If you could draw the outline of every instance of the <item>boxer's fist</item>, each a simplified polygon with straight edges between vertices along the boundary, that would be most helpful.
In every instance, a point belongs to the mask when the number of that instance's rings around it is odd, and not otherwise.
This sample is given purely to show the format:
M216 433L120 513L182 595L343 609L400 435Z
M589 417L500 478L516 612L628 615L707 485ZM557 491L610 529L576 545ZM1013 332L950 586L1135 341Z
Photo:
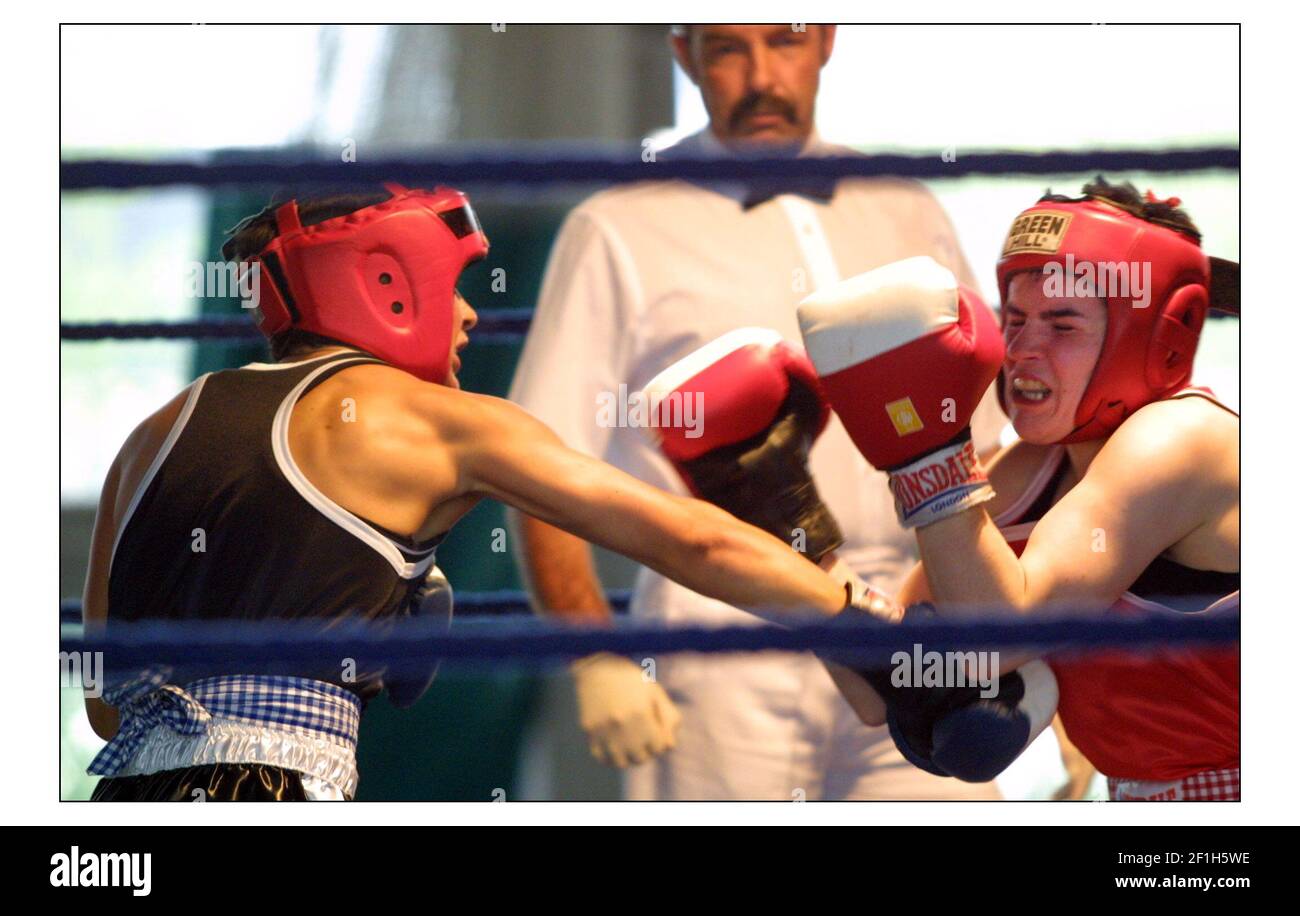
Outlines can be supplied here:
M797 308L807 353L817 371L827 397L861 452L875 467L887 471L904 465L952 441L969 423L974 410L998 372L1004 357L1002 337L996 317L974 293L959 286L953 274L929 257L912 257L860 275L809 295Z
M1057 683L1050 669L1043 661L1034 660L999 678L997 696L990 698L983 697L955 709L936 720L930 733L931 747L930 758L936 766L955 777L970 782L987 782L1006 769L1051 722L1056 711L1059 695Z
M952 776L967 782L988 782L1004 771L1053 720L1059 696L1056 680L1045 662L1034 660L999 678L996 696L984 697L978 687L942 688L906 688L915 695L908 701L888 704L887 721L890 733L903 756L915 765L937 775Z
M751 328L729 332L665 369L645 387L655 414L654 430L659 446L695 495L803 550L814 563L844 541L835 520L818 495L807 465L810 446L826 425L830 412L819 391L815 371L805 356L770 330ZM681 421L689 414L699 421L691 425Z
M894 263L813 293L797 309L804 341L827 398L861 452L874 467L889 471L901 523L908 527L929 523L992 497L970 441L969 421L985 391L996 377L1005 353L997 318L975 293L960 287L952 273L927 256Z

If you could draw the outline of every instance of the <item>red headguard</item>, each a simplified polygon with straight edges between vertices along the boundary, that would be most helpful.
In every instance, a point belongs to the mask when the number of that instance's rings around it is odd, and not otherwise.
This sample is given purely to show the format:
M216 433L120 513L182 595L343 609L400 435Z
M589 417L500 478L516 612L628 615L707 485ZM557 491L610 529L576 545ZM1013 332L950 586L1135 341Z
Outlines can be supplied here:
M1006 304L1011 275L1024 271L1037 271L1052 262L1069 271L1087 263L1100 276L1107 276L1099 268L1125 263L1145 277L1145 263L1150 265L1150 287L1139 291L1128 285L1130 295L1106 296L1108 319L1105 340L1095 369L1078 405L1074 431L1061 440L1062 444L1106 437L1132 412L1186 385L1210 299L1210 264L1197 241L1185 233L1145 220L1098 198L1074 202L1041 201L1016 217L996 268L1001 299ZM1000 377L997 390L1006 410L1004 386Z
M464 267L486 255L489 245L465 194L442 186L431 192L387 184L391 199L314 225L301 226L296 200L284 204L275 211L278 234L249 264L259 263L259 306L256 312L257 327L268 337L292 327L348 343L426 381L442 383L448 375L453 334L455 286Z

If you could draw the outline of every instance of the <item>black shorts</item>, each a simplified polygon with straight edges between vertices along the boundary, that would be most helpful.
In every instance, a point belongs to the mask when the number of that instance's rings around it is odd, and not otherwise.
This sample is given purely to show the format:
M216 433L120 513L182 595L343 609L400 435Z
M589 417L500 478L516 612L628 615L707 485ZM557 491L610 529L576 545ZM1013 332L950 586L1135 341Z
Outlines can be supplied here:
M295 771L269 765L240 763L206 765L163 771L146 775L104 778L99 781L92 794L91 801L306 801L306 796L300 775Z

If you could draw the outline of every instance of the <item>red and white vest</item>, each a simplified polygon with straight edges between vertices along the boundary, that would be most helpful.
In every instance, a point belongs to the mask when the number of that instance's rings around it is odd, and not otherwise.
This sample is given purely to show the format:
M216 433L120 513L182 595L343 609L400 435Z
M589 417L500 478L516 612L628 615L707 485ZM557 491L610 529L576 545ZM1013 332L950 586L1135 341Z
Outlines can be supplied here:
M1069 737L1101 772L1118 780L1175 781L1206 771L1238 769L1240 757L1240 645L1165 650L1115 651L1083 655L1056 654L1048 659L1061 689L1058 710ZM1239 575L1191 569L1159 556L1108 610L1113 614L1220 614L1237 612L1240 606ZM1065 447L1054 447L1024 493L994 520L1018 556L1023 550L1037 521L1045 515L1067 466ZM1230 411L1206 389L1188 387L1171 397L1200 396Z

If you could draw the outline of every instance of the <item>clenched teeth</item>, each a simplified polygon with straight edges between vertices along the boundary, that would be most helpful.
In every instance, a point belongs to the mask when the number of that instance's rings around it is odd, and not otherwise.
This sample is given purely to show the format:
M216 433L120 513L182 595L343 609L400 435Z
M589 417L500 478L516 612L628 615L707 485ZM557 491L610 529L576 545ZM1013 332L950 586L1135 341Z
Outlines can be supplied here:
M1043 400L1049 395L1051 390L1039 380L1017 377L1012 379L1012 386L1017 393L1029 400Z

